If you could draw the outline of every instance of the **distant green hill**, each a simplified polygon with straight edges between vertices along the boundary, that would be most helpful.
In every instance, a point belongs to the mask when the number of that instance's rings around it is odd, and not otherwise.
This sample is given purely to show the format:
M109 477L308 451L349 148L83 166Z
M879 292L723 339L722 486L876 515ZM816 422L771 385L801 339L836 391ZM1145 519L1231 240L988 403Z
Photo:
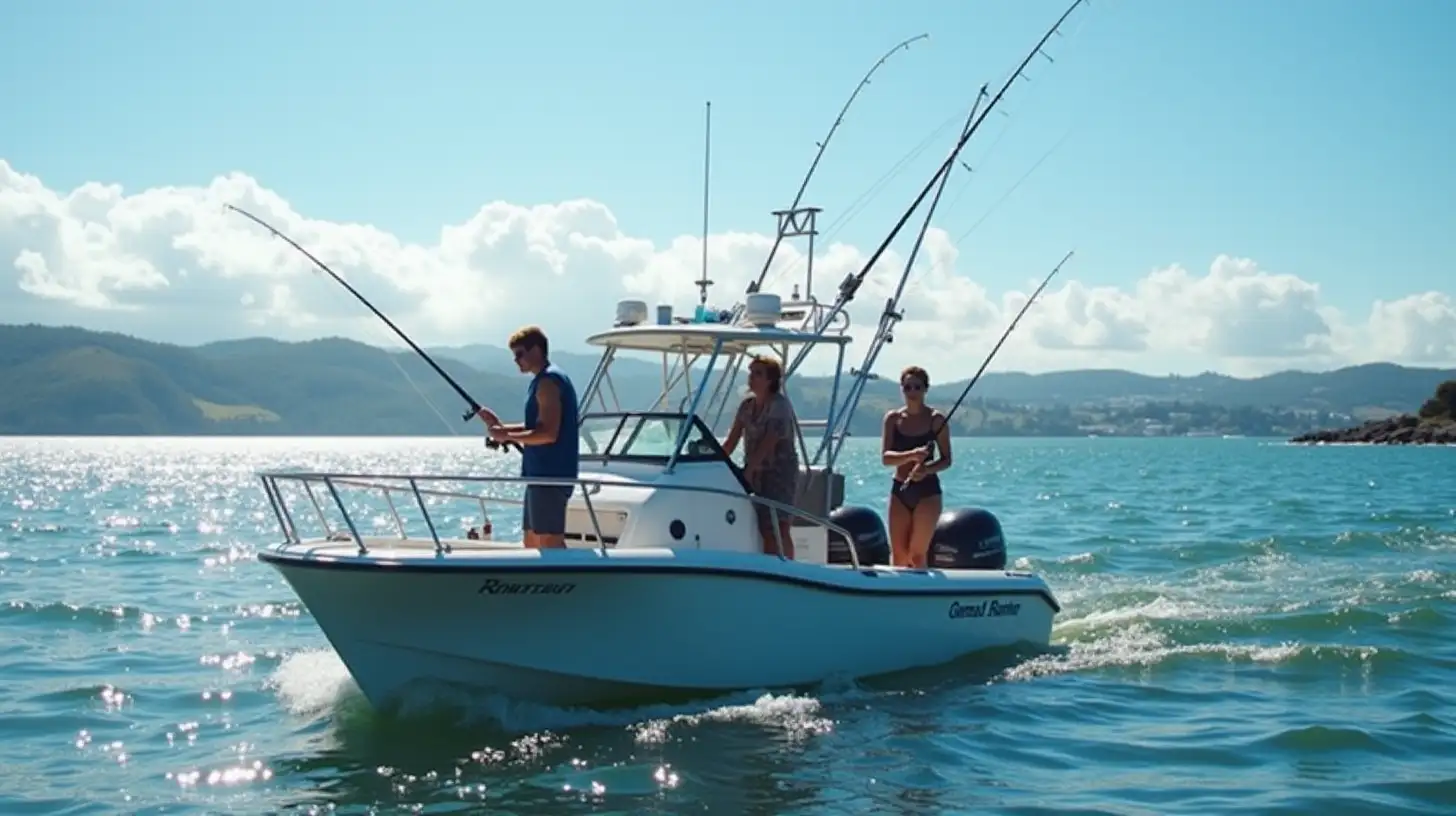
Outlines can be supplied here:
M462 421L464 403L416 354L390 351L339 338L293 343L256 338L185 347L71 327L0 324L0 434L99 434L430 435L480 431ZM1328 416L1416 410L1441 381L1456 378L1456 372L1377 364L1318 374L1287 372L1249 380L1208 373L1197 377L1153 377L1122 371L1073 371L1038 375L993 373L983 378L968 409L957 415L958 433L1009 434L1154 433L1149 427L1247 434L1293 432L1331 422ZM479 345L431 350L437 361L481 402L510 417L519 415L525 384L504 348ZM650 402L662 384L659 364L621 359L613 375L619 394ZM871 383L855 417L853 433L875 437L883 411L900 401L893 379ZM792 392L801 418L825 417L831 379L800 377ZM552 355L583 388L595 367L595 356L561 351ZM948 407L964 382L935 384L934 401Z
M382 435L443 434L470 429L461 420L465 403L415 355L389 352L349 340L332 339L293 344L263 339L211 344L194 348L146 342L125 335L70 328L0 325L0 424L3 434L231 434ZM438 361L478 399L506 410L521 402L521 379L487 375L452 360ZM420 396L421 391L442 412L443 421Z

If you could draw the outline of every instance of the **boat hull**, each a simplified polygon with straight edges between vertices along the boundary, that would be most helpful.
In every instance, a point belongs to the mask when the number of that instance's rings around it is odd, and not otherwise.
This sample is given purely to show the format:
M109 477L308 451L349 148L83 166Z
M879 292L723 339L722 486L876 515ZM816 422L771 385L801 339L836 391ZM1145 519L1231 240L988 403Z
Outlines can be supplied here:
M555 705L608 705L757 688L800 687L836 677L858 678L944 663L977 650L1023 643L1046 645L1058 606L1044 580L1024 573L838 567L798 563L756 554L660 550L504 550L457 556L410 557L377 550L359 557L346 547L327 555L305 544L259 554L291 584L374 707L387 708L414 687L437 684Z

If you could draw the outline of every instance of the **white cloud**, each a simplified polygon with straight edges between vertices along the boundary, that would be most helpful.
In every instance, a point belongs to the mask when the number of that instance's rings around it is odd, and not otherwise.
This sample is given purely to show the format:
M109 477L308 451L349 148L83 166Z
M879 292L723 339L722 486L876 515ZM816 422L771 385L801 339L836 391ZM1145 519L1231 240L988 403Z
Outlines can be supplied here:
M391 344L387 330L294 250L242 217L223 210L224 202L244 207L276 225L347 278L422 344L499 343L520 323L536 322L569 347L610 323L616 299L632 296L685 309L695 303L701 244L685 235L663 246L624 234L606 204L584 199L531 207L492 201L462 224L443 226L433 245L407 243L377 227L311 219L245 174L220 175L205 187L159 187L126 194L119 186L91 182L69 192L52 190L0 159L0 322L69 323L180 343L261 334L292 340L335 334ZM1203 274L1175 265L1150 271L1129 289L1083 282L1071 271L1031 310L995 365L1002 370L1116 366L1148 371L1220 370L1250 374L1286 367L1320 368L1379 359L1422 364L1456 364L1456 304L1448 293L1428 292L1374 303L1366 316L1346 315L1322 302L1318 285L1288 272L1265 272L1252 260L1219 255ZM988 293L943 231L931 230L902 304L907 316L878 364L883 372L915 361L943 380L973 372L1029 291ZM709 263L718 302L736 301L763 264L772 238L757 233L726 233L710 238ZM860 292L851 312L861 342L892 290L903 259L888 252ZM815 259L816 290L822 300L866 258L861 248L831 243ZM804 258L795 248L780 248L769 281L800 280Z

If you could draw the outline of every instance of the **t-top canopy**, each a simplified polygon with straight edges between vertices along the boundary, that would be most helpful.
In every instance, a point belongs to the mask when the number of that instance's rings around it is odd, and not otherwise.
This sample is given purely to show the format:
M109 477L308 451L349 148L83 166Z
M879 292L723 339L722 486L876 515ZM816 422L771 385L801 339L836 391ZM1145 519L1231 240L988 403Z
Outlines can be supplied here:
M722 340L724 352L745 352L755 346L803 345L825 343L844 346L852 340L847 334L817 334L801 330L772 327L759 327L714 323L692 323L671 325L639 325L616 328L587 337L587 344L634 350L662 352L685 350L691 352L711 353L716 342Z

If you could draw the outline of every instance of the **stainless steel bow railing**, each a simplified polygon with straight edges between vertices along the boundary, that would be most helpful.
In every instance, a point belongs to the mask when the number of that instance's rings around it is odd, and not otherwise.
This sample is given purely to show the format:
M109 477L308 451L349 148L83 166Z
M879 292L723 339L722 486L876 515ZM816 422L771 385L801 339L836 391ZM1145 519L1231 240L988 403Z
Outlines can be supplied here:
M778 520L781 513L841 535L847 545L852 568L860 568L852 537L844 528L794 506L753 495L714 487L610 481L588 478L569 479L511 476L380 474L335 472L273 471L258 474L287 544L304 543L282 488L286 484L298 485L307 497L323 527L325 539L337 540L316 488L320 486L339 513L361 556L370 551L341 495L340 488L364 490L382 495L394 521L396 534L403 540L410 538L395 498L402 495L412 498L429 532L437 556L450 552L454 545L442 539L425 498L458 499L479 503L484 520L490 519L486 504L520 505L521 499L433 487L441 483L463 483L483 485L550 485L579 487L598 547L605 555L607 544L592 496L605 488L714 494L769 508L779 558L785 558Z

